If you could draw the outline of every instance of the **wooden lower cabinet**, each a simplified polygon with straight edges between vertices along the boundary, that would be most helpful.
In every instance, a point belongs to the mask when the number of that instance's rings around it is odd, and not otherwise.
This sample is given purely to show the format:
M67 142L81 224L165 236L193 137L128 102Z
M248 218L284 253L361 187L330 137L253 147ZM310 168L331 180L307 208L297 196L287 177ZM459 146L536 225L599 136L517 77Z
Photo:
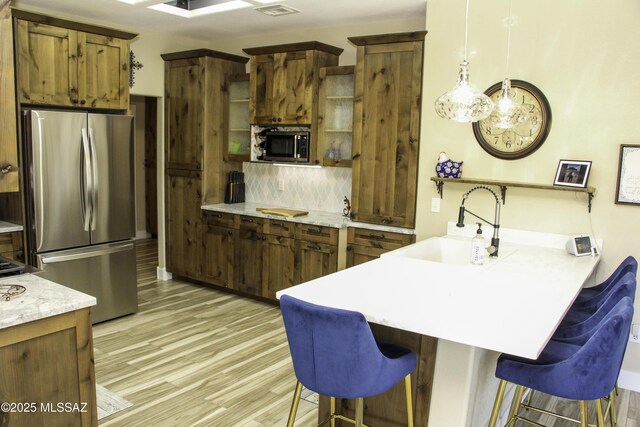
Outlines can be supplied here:
M370 324L376 339L396 344L408 348L418 355L417 368L411 376L413 401L414 425L426 427L428 422L437 346L437 339L410 332L375 324ZM394 427L407 426L406 402L404 386L404 381L400 381L397 385L385 393L364 399L364 424L376 426ZM336 409L339 414L353 418L354 412L355 400L336 399ZM329 415L330 411L329 398L325 396L320 396L318 416L318 422L324 421ZM340 427L353 425L342 421L337 421L336 425Z
M290 287L294 285L295 265L295 239L280 236L266 235L264 240L263 259L263 291L262 296L272 299L276 299L276 292Z
M240 229L238 233L236 248L234 282L234 289L249 295L258 296L262 296L263 266L264 242L262 234L252 230Z
M347 234L347 248L346 267L348 268L380 257L383 253L391 251L413 243L415 243L415 235L398 233L362 228L355 228L349 227Z
M167 169L166 176L166 256L167 270L174 274L198 280L201 280L200 257L202 216L201 211L201 172L197 171L174 169Z
M231 228L207 224L203 227L205 231L202 240L202 252L204 256L201 269L202 273L202 280L209 283L225 287L233 287L234 273L235 250L238 237L238 231Z
M296 279L295 283L299 284L336 272L338 267L338 246L310 241L298 240L296 243Z
M0 411L0 425L16 427L47 426L97 426L96 388L95 383L93 348L89 307L77 311L35 321L0 330L0 366L2 366L2 380L0 386L0 402L8 402L18 404L34 404L28 410Z

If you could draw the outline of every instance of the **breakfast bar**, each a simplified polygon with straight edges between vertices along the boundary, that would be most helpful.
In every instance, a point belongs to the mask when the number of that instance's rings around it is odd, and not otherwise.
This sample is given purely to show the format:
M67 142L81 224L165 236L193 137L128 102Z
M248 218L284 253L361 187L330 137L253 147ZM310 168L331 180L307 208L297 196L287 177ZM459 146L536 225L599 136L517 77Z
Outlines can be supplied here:
M420 403L420 398L429 397L427 417L416 412L416 425L455 426L481 425L487 421L495 390L493 375L497 354L501 352L534 359L539 355L579 291L592 274L599 261L599 256L574 257L563 249L567 237L515 230L502 230L501 256L487 260L481 267L469 264L470 239L450 227L448 236L427 239L384 255L379 259L278 292L278 296L286 294L316 304L361 312L370 323L420 336L438 339L433 378L427 380L431 390L417 390L415 406ZM324 412L321 403L320 418ZM418 375L431 375L424 371Z

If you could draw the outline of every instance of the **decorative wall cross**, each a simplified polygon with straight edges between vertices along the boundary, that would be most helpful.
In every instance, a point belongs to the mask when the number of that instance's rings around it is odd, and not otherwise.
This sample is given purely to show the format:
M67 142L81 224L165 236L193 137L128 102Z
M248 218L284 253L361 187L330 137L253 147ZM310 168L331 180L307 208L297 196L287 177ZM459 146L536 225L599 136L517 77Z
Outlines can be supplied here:
M129 84L130 88L132 88L134 84L135 78L135 72L140 69L143 68L143 64L138 61L135 60L135 56L134 52L130 49L129 56Z

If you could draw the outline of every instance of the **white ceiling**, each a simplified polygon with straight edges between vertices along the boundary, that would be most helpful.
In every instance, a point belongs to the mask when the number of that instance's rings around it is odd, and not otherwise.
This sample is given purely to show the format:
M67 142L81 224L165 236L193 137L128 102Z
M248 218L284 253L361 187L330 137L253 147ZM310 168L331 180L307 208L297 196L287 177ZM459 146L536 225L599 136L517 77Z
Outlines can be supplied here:
M43 13L62 18L85 18L91 23L102 22L116 29L134 32L144 30L168 33L200 40L210 41L215 38L230 38L250 35L254 36L288 30L299 30L303 36L305 28L329 27L349 23L366 22L425 17L427 0L286 0L270 4L282 4L297 9L302 13L273 17L268 16L249 8L232 11L189 19L162 13L148 8L149 5L160 3L160 0L143 0L138 4L132 5L114 0L14 0L13 6L21 9ZM253 0L246 0L258 6L265 6Z

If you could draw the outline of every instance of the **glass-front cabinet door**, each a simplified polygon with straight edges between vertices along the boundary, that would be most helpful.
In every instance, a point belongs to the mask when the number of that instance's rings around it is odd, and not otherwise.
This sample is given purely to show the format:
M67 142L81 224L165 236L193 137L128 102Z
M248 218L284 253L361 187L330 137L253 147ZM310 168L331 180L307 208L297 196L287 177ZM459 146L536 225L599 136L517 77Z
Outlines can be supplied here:
M228 129L226 159L240 161L250 161L250 147L251 135L249 121L249 74L242 74L231 77L229 85L228 112Z
M353 112L354 88L354 66L340 66L338 67L324 67L320 69L319 108L318 121L318 157L322 159L322 165L328 166L351 167L352 148Z

